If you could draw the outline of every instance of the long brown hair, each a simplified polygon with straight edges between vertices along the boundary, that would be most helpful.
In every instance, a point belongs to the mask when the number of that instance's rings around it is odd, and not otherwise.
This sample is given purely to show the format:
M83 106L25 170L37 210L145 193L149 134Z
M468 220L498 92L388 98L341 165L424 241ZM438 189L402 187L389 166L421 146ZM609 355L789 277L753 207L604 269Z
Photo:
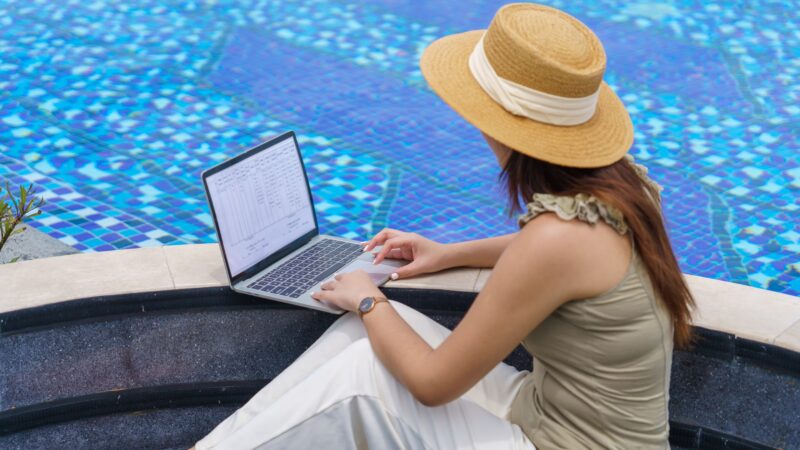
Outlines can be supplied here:
M574 168L555 165L512 150L499 178L506 183L512 212L520 210L523 202L531 201L534 193L564 195L589 194L620 211L633 235L636 248L645 265L655 292L659 295L671 317L674 329L674 342L677 347L687 347L692 341L690 309L695 303L683 277L670 244L662 217L659 193L655 187L643 181L632 164L624 158L608 166L596 168Z

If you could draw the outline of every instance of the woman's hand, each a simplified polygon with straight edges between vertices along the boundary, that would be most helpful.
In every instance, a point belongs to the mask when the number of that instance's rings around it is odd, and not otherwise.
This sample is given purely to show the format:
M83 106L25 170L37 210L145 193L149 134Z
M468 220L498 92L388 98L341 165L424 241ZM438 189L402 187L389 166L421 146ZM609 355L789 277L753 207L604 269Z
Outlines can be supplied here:
M420 274L440 271L451 266L446 263L447 249L445 245L425 238L415 233L405 232L386 228L380 232L367 242L364 251L372 251L376 246L383 245L382 249L375 254L374 264L378 264L386 258L407 260L412 262L399 268L395 272L400 279Z
M356 311L361 301L366 297L383 296L383 293L379 290L370 277L364 270L358 270L353 272L338 274L333 279L326 282L321 285L322 291L311 293L312 298L335 306L347 311Z

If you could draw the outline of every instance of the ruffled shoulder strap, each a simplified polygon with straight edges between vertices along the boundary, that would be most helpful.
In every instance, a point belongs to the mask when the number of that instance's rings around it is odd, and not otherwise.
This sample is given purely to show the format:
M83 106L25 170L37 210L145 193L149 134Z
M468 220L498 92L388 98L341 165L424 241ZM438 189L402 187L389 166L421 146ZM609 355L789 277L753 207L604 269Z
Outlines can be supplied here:
M628 227L621 212L615 208L602 202L591 194L578 194L574 196L566 196L547 194L534 194L531 202L527 204L527 212L519 217L519 226L521 227L540 214L546 212L556 213L562 220L569 220L576 219L589 223L594 224L601 219L621 234L627 233ZM649 177L647 167L636 162L629 152L625 158L645 184L652 188L656 193L656 198L651 198L660 208L660 194L664 189Z
M532 201L527 204L527 212L519 217L519 226L521 227L542 213L553 212L560 218L564 220L577 219L594 225L598 220L602 220L612 227L621 235L627 233L628 227L620 211L613 207L605 204L591 194L579 194L572 196L564 196L538 193L533 195Z

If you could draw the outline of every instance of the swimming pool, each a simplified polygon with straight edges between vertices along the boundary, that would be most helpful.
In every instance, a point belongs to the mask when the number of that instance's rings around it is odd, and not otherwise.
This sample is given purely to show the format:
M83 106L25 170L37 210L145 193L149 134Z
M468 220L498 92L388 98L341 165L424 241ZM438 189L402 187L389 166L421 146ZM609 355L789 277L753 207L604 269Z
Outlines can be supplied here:
M477 133L428 90L416 65L421 49L443 34L484 27L502 1L464 0L346 2L326 0L282 1L6 1L0 2L0 182L34 183L49 202L32 225L79 250L92 251L216 240L199 179L200 171L288 128L297 131L314 191L322 232L364 239L384 226L413 230L442 241L477 238L514 230L514 219L498 225L497 217L505 212L494 159ZM800 91L800 8L792 2L751 1L744 5L690 2L548 1L592 26L605 44L609 62L606 78L627 104L637 131L633 153L664 188L665 214L682 269L688 273L800 295Z

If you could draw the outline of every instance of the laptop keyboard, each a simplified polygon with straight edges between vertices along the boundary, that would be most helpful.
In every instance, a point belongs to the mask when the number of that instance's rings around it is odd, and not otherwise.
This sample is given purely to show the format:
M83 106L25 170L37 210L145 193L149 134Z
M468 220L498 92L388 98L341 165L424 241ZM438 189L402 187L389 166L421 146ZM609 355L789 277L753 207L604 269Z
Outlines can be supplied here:
M271 271L246 287L269 293L277 294L293 298L297 298L317 283L328 278L344 265L356 259L362 252L360 244L330 239L323 239L287 261L276 269Z

